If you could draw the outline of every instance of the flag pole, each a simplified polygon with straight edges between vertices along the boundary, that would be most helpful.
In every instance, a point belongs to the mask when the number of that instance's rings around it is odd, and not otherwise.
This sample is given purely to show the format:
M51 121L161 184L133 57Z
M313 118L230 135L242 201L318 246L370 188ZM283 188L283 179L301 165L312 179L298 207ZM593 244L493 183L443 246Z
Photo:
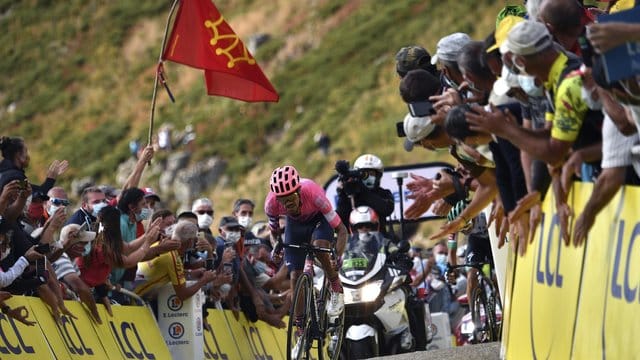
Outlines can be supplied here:
M150 117L150 121L148 137L148 145L152 145L152 138L154 123L154 116L155 112L157 91L159 79L163 77L162 72L162 57L165 49L166 41L168 34L170 22L174 12L179 0L174 0L169 13L166 24L159 57L154 82L151 107ZM173 96L166 86L163 78L163 83L169 94L169 95L173 101Z

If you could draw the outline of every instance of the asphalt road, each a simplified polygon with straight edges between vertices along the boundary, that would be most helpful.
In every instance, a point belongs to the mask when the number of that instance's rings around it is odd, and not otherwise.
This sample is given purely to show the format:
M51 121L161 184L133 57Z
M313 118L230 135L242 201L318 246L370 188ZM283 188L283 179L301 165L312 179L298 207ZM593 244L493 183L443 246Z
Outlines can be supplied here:
M482 344L458 347L447 349L432 350L428 351L410 353L376 358L374 359L397 360L437 359L468 360L496 360L500 359L500 342L494 342L492 343Z

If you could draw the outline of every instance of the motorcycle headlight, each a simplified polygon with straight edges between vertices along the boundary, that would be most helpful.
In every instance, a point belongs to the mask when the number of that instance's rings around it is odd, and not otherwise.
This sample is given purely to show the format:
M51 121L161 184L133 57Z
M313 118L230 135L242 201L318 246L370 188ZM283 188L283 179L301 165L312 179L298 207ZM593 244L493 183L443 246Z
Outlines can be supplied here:
M369 302L369 301L373 301L377 298L380 293L381 289L382 280L378 280L378 281L373 282L366 285L362 288L362 301Z

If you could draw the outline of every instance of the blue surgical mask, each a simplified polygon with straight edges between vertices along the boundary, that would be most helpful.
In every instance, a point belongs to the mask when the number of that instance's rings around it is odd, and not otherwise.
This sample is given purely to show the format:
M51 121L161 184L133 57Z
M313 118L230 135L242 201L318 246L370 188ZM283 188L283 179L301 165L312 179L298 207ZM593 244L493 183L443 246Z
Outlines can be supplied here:
M518 82L521 88L527 95L535 97L539 97L543 95L543 91L542 87L538 87L535 82L535 77L527 75L518 75Z
M100 211L101 210L108 205L107 204L106 202L100 202L100 203L93 205L93 209L92 214L94 217L97 217Z
M435 254L435 260L438 265L443 266L447 264L447 255L445 254Z
M149 208L145 207L144 206L140 212L141 213L136 214L136 221L141 221L146 220L150 218L152 214L152 210Z

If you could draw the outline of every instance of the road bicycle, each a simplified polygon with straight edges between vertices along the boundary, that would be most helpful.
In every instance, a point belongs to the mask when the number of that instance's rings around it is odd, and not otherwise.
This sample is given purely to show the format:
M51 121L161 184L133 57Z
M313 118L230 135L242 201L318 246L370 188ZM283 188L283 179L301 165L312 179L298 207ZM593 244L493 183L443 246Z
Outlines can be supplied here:
M501 314L502 307L497 289L490 276L491 264L483 263L468 263L459 265L448 265L447 272L457 269L466 268L473 268L477 270L477 286L473 289L470 300L468 300L472 321L470 325L473 329L465 328L465 323L461 332L472 335L471 343L480 343L498 341L501 334L501 318L499 322L497 315L499 310ZM489 274L484 272L489 268Z
M316 348L318 360L335 360L339 358L343 338L344 310L340 316L330 319L326 313L326 305L329 301L330 294L329 290L330 284L325 275L314 284L314 263L316 253L328 253L335 257L333 248L316 247L309 244L282 244L283 247L287 248L304 250L306 254L304 270L297 280L294 291L292 305L289 316L287 335L287 360L310 359L312 354L311 350ZM300 317L303 333L297 334L296 309L301 309ZM297 347L297 352L292 355L293 347Z

